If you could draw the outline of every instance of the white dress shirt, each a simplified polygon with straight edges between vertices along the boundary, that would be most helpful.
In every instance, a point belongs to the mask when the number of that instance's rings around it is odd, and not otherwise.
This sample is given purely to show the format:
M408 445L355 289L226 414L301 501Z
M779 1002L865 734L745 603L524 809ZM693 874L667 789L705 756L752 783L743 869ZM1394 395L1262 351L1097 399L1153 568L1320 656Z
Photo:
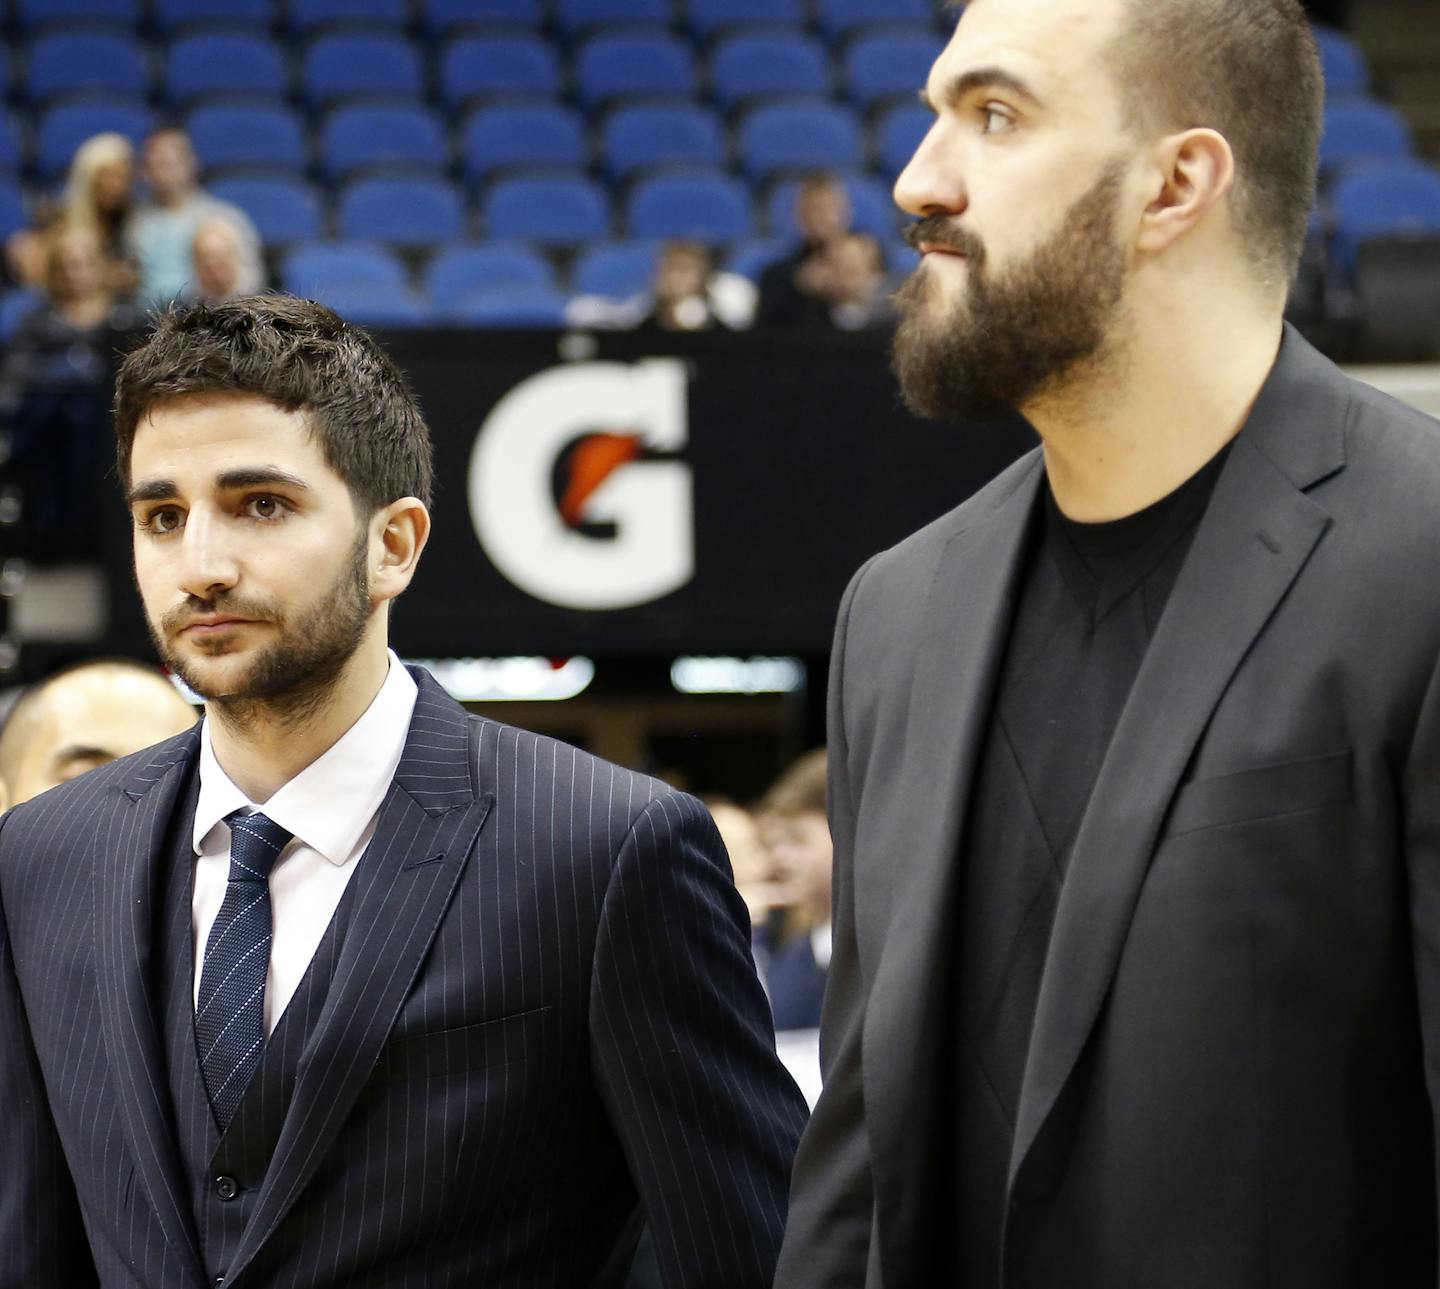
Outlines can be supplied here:
M199 796L194 820L193 845L197 859L193 885L194 987L197 1003L205 948L227 888L230 860L230 830L224 819L235 811L260 812L292 833L292 840L279 855L270 876L273 930L264 1006L265 1032L270 1035L298 986L375 831L381 805L400 762L417 695L416 684L392 651L385 681L365 713L328 750L277 791L262 806L250 801L219 765L212 747L210 721L204 720L201 735Z

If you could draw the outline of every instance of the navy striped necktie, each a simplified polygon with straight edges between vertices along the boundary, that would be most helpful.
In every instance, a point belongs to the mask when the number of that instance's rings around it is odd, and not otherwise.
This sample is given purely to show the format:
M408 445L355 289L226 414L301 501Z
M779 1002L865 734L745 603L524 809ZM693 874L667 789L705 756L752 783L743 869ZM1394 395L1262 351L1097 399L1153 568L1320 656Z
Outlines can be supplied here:
M272 914L268 880L271 869L292 834L262 814L236 813L226 818L231 830L231 859L227 888L205 948L196 1013L196 1034L204 1083L221 1132L225 1131L261 1059L264 1045L264 995L270 957Z

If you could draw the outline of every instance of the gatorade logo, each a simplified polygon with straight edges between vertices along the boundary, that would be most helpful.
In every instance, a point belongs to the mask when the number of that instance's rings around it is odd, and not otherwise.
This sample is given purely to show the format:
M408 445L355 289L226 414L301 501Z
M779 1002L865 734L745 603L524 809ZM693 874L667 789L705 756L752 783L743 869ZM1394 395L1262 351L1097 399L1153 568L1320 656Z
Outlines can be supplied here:
M687 444L687 379L683 362L657 358L633 365L597 362L554 367L525 380L500 400L480 428L469 463L468 492L472 521L481 546L496 568L522 591L556 606L587 610L623 609L651 602L684 587L694 576L693 488L689 467L673 456Z

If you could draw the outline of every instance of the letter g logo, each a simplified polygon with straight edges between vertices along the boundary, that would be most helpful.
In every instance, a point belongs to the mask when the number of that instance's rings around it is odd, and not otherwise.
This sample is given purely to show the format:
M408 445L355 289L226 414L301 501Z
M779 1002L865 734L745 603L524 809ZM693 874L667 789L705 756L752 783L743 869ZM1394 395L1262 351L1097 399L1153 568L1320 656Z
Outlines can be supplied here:
M469 463L468 492L472 521L483 549L502 574L531 596L562 607L590 610L620 609L650 602L683 587L694 575L693 495L690 469L681 461L646 459L646 454L677 452L687 441L687 380L683 362L656 358L636 364L580 363L549 369L523 381L500 400L480 428Z

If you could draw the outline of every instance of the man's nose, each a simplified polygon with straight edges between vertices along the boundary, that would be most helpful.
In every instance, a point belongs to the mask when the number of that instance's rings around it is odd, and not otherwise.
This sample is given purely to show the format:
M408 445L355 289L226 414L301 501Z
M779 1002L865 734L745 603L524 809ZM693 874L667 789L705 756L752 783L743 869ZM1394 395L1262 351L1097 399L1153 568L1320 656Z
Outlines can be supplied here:
M233 588L238 580L239 568L228 541L225 525L202 508L188 514L181 540L180 588L195 598L210 600L219 592Z
M911 158L894 183L894 197L896 204L908 213L920 218L936 214L959 215L968 206L968 197L962 164L952 130L943 118L938 118L920 142Z

